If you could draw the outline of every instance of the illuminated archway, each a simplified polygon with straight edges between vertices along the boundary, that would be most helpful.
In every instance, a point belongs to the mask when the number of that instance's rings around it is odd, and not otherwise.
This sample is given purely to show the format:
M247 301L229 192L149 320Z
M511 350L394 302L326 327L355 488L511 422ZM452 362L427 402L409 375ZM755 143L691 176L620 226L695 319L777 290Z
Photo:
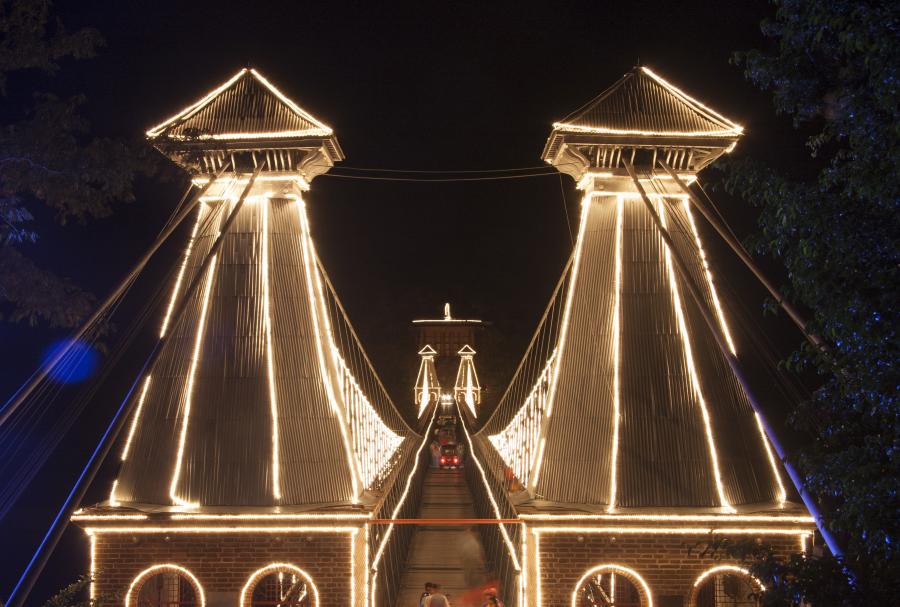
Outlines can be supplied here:
M648 585L641 575L630 568L614 564L603 564L586 571L576 584L572 594L571 607L583 607L587 606L606 607L653 607L652 594Z
M152 566L144 570L136 576L129 587L125 597L124 607L205 607L205 595L202 587L197 579L190 571L178 565L166 563Z
M755 607L759 606L759 600L754 595L765 591L765 586L746 569L731 565L723 565L714 567L702 573L693 584L688 605L692 607Z
M240 607L264 607L285 604L306 607L319 607L318 591L310 575L301 569L293 565L285 563L273 563L254 572L241 590Z

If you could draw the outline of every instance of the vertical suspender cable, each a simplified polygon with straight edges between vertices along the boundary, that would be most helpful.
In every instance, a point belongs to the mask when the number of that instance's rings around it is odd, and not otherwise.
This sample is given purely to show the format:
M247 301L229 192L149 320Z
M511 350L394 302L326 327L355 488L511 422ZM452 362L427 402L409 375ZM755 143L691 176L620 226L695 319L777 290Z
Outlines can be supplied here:
M227 165L223 169L197 192L188 204L184 205L180 211L167 225L130 271L87 320L68 338L63 346L45 363L10 397L0 410L0 427L4 424L26 400L49 373L68 353L74 343L82 338L87 332L125 292L161 246L197 205L202 197L214 182L226 169Z
M112 446L131 414L136 401L131 397L145 372L152 367L161 354L167 341L174 331L170 331L158 339L137 377L128 391L44 537L5 603L5 607L22 607L42 570L66 528L73 513L83 499L88 488L95 477ZM225 236L236 218L265 163L256 169L251 177L192 281L180 299L173 313L171 326L175 327L183 317L187 307L204 278L213 259L220 250Z
M725 226L680 178L670 166L661 157L656 160L687 195L692 203L707 220L764 287L801 331L807 340L821 352L827 353L829 347L820 336L808 330L807 322L802 315L767 278L759 267Z
M687 266L675 247L674 241L662 223L653 205L640 182L630 161L623 160L626 169L649 212L656 228L670 250L672 259L688 291L699 309L721 352L742 388L754 412L758 415L767 436L772 444L808 510L815 520L817 526L833 555L838 558L843 558L843 552L838 541L827 528L820 510L813 497L805 488L802 477L793 465L787 460L785 452L772 427L768 422L749 384L740 364L731 352L721 331L712 315L708 309L700 291L691 277Z

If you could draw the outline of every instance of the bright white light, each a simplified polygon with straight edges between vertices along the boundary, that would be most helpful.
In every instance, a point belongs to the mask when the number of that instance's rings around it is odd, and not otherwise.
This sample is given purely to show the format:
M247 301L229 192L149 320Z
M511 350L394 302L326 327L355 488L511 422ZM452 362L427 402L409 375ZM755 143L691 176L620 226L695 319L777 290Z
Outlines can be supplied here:
M272 455L273 495L276 500L280 500L282 496L280 476L279 427L277 394L274 365L272 326L270 303L269 268L269 209L270 201L266 200L261 206L262 212L262 227L261 250L264 314L268 387L272 425L271 443Z
M168 306L160 331L160 337L165 336L170 318L175 304L186 269L195 240L200 223L201 218L207 208L206 204L201 202L197 217L183 257L182 263L173 288ZM212 209L209 209L209 213L212 213Z
M701 385L695 365L687 326L679 294L679 290L672 260L669 246L663 242L665 249L665 257L671 294L681 336L690 379L694 393L701 410L717 490L721 506L731 512L736 512L726 498L720 471L717 451L712 430L711 420L702 391ZM666 224L665 207L662 200L657 200L657 212L662 226L665 230Z
M709 576L725 572L738 573L745 576L754 582L761 591L767 590L760 580L750 574L749 570L740 567L729 565L722 565L720 566L712 567L700 575L696 580L692 586L696 588Z
M607 511L610 512L615 510L617 502L617 469L619 445L620 405L620 340L620 310L622 271L623 243L623 228L624 200L623 196L617 196L617 208L615 252L615 287L613 322L613 365L614 369L613 388L613 435L611 453L610 488L610 496Z
M642 576L632 569L616 564L604 564L592 568L583 575L576 584L572 594L571 607L578 607L578 596L582 587L587 580L598 573L606 571L618 573L638 582L647 601L647 607L653 607L653 601L652 594L648 585Z
M132 603L137 604L137 596L144 581L154 575L167 571L173 571L187 578L198 594L199 603L198 607L205 607L206 603L206 598L203 588L195 576L187 569L178 565L169 563L155 565L148 568L139 573L132 582L126 594L124 603L126 607L131 607Z
M139 398L138 403L120 459L126 462L133 439L135 434L152 376L148 375L146 378Z
M188 429L191 410L193 389L196 372L199 365L201 350L205 333L206 320L210 295L215 274L218 255L214 255L209 266L203 292L200 317L198 323L191 363L185 388L184 403L182 415L182 425L179 437L179 443L176 461L170 486L170 497L175 505L191 507L197 507L198 504L189 502L179 497L177 491L180 478L184 451Z

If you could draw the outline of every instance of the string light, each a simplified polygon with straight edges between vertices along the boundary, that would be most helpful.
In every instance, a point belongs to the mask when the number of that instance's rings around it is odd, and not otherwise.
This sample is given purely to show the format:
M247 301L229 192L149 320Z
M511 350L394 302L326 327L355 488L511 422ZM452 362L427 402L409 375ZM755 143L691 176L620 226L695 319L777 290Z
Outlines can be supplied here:
M277 500L281 499L280 463L279 444L279 424L277 395L274 365L272 326L270 303L269 264L269 203L267 199L261 206L262 210L262 225L261 252L265 332L268 387L272 425L271 443L272 455L273 487L273 497Z
M683 198L682 204L689 221L692 232L699 254L704 271L706 280L716 312L720 327L725 337L732 355L737 355L736 349L723 311L709 266L688 200Z
M779 506L783 507L787 499L787 493L782 481L780 473L772 450L767 437L760 417L758 413L754 412L754 416L760 435L761 440L763 444L779 490L778 496Z
M198 607L205 607L206 603L206 599L204 591L198 580L190 571L183 567L175 564L165 563L151 566L137 575L129 587L125 597L125 607L131 607L132 602L136 602L137 597L135 595L140 589L145 579L164 571L173 571L187 578L199 596L199 603Z
M123 450L120 457L120 461L126 461L127 459L140 417L151 379L151 375L148 375L145 380L132 421Z
M349 469L351 473L352 491L351 498L354 504L358 501L359 491L359 476L358 467L353 454L341 409L336 400L326 364L318 318L319 313L325 314L324 302L319 294L319 301L322 305L318 307L317 301L313 292L314 282L312 267L312 259L313 253L311 239L303 201L299 200L295 202L301 226L301 242L306 276L311 318L312 318L317 352L323 382L329 402L338 419L346 454ZM327 319L323 317L323 324Z
M750 573L749 570L737 566L729 565L719 565L711 568L702 573L695 581L693 584L693 588L698 588L708 576L724 572L729 572L740 573L753 581L761 591L765 591L766 589L765 585L757 578Z
M613 327L613 365L614 371L613 384L613 436L611 452L610 492L608 512L615 510L617 501L617 469L619 447L620 403L620 339L620 309L622 270L623 242L623 218L624 200L622 196L617 196L616 209L615 273Z
M730 512L736 512L726 498L720 471L718 457L712 430L710 417L702 391L695 365L687 326L679 294L679 290L668 245L664 243L665 249L665 257L671 295L682 340L689 375L695 396L700 407L717 490L721 506ZM666 229L666 221L665 208L661 200L657 200L657 211L662 227Z
M483 467L476 455L472 441L465 424L461 424L468 444L467 451L479 470L488 498L492 505L497 519L502 520L503 518L488 481ZM498 526L505 542L515 570L521 573L521 568L512 542L503 523L498 523Z
M96 551L97 537L94 535L89 535L90 554L89 577L90 580L89 585L89 598L92 603L96 598Z
M470 346L466 345L457 352L460 357L460 362L457 373L454 389L456 399L464 401L472 414L473 418L477 417L476 405L480 404L480 398L481 390L474 364L473 358L476 353Z
M284 571L288 571L303 578L312 589L313 607L318 607L319 603L319 591L309 574L303 570L293 565L285 563L272 563L254 572L245 584L241 591L240 598L240 607L250 607L252 604L252 593L257 583L271 573L280 573Z
M653 607L653 603L652 594L649 586L642 576L632 569L621 565L613 564L605 564L594 567L589 570L578 580L572 593L571 607L578 607L578 594L586 580L598 572L608 571L612 572L616 572L638 582L643 591L647 601L647 607Z
M223 84L212 91L195 103L155 127L150 129L145 133L148 137L153 138L162 133L167 127L180 120L189 118L210 103L219 95L228 89L248 72L298 116L313 124L315 128L309 130L312 136L328 136L332 134L333 130L301 108L273 85L257 71L251 68L244 68ZM269 137L288 136L283 133L294 133L299 131L244 133L233 133L216 136L209 135L205 138L222 139L231 139L255 137Z
M425 413L432 398L437 398L441 391L434 364L434 356L436 352L430 345L426 345L417 353L421 356L420 365L414 390L414 397L419 406L418 417L421 417Z
M168 325L180 288L193 247L202 216L207 208L205 203L201 202L199 211L184 253L182 263L173 288L168 306L160 331L160 338L164 337L166 333Z
M649 67L641 67L642 71L652 78L658 83L671 92L688 102L707 112L725 123L725 125L740 134L744 131L743 127L726 118L711 108L703 104L687 94L655 73Z
M116 491L118 483L118 479L113 481L110 492L108 502L110 507L117 507L122 506L116 495Z
M553 128L557 130L574 133L583 133L653 137L679 136L688 137L727 137L740 135L741 131L730 129L699 131L661 131L633 130L604 127L596 127L576 125L568 123L558 122L553 122Z
M214 255L207 273L203 294L200 315L191 363L186 384L183 417L176 460L170 487L170 497L174 504L189 507L198 507L200 504L188 502L177 495L177 489L180 478L184 451L191 410L193 386L196 372L200 358L200 353L205 333L206 318L211 290L215 272L218 255Z

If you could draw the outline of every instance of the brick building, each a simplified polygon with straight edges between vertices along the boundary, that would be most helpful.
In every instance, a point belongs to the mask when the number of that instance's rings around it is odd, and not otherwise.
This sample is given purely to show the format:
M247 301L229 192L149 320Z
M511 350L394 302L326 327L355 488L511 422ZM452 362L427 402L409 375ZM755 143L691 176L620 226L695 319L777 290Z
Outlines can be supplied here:
M592 101L553 126L542 159L574 178L583 195L579 233L574 252L522 363L493 415L470 438L484 483L496 497L495 515L525 522L485 535L500 565L505 594L519 593L521 605L583 607L683 607L752 606L761 587L747 572L708 549L722 539L770 542L782 555L805 549L815 522L788 491L789 482L732 363L740 359L742 345L729 325L731 304L713 275L683 183L690 184L704 167L736 146L743 129L643 67L634 69Z
M394 508L398 492L389 492L400 474L405 479L415 459L416 436L400 416L375 375L317 258L303 198L311 180L344 156L332 130L292 102L255 70L245 68L210 94L147 133L151 143L194 177L196 217L191 237L170 288L170 299L160 318L160 355L136 384L131 415L116 452L121 466L106 502L80 509L73 518L90 538L92 593L102 604L148 607L289 606L330 607L367 604L377 582L385 586L378 567L392 556L388 529L368 525L368 520Z

